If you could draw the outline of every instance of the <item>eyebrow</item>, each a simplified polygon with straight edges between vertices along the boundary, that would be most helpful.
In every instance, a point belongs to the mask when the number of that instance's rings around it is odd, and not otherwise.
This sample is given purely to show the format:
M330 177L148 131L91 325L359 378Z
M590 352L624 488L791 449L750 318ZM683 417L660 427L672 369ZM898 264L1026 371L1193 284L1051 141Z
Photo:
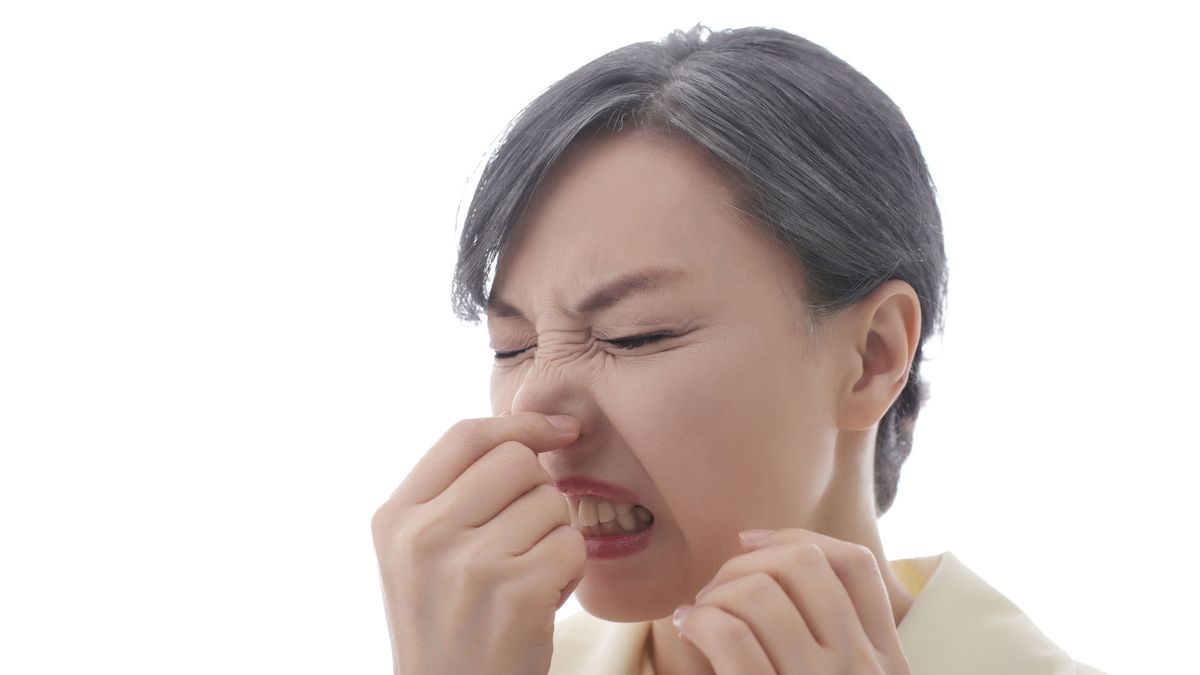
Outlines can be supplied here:
M654 291L686 277L687 273L682 268L656 267L627 273L605 283L585 298L574 311L567 311L574 319L587 314L593 314L610 307L634 295ZM497 317L515 317L527 320L521 311L508 302L494 295L488 299L487 312Z

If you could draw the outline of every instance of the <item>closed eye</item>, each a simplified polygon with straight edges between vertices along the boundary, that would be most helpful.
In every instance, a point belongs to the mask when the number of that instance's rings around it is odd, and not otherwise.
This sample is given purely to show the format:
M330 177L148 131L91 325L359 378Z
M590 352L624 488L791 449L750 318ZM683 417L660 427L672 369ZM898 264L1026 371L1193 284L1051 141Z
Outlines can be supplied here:
M604 341L613 345L619 349L630 350L665 338L672 337L672 335L659 333L660 334L651 334L614 339ZM514 357L531 348L533 346L520 350L505 352L495 352L495 359L500 360L509 359Z
M649 335L635 336L610 340L606 341L620 349L634 349L645 344L657 341L672 336L667 334L647 334Z
M514 351L504 352L495 352L495 359L500 360L512 358L531 348L531 347Z

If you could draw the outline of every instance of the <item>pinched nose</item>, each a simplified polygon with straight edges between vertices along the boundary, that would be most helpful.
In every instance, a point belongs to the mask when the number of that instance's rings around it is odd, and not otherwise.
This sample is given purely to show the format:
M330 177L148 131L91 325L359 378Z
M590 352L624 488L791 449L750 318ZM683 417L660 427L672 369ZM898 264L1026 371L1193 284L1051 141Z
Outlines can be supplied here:
M514 393L509 406L510 414L517 414L535 412L548 416L568 415L578 421L575 427L582 437L586 432L586 412L592 399L584 384L558 376L550 376L534 372L537 368L531 366Z

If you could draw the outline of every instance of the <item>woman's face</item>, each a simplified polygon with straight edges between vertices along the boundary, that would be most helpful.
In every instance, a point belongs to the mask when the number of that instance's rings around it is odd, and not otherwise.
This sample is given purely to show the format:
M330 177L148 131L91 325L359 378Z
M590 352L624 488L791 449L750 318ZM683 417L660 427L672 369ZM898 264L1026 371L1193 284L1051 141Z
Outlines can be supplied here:
M492 411L566 413L581 419L581 436L568 448L539 454L542 465L555 480L575 475L595 478L630 489L655 520L648 548L616 559L590 559L576 596L589 613L612 620L643 620L665 616L709 581L725 560L741 552L736 533L751 528L802 527L821 500L831 473L837 430L833 420L832 374L817 344L802 329L798 270L789 253L734 207L734 195L702 150L684 140L638 130L576 143L540 188L498 263L487 317L492 349L501 352L526 351L496 361L491 382ZM586 304L597 288L640 271L657 273L656 281L630 285ZM662 332L672 336L624 350L607 341Z

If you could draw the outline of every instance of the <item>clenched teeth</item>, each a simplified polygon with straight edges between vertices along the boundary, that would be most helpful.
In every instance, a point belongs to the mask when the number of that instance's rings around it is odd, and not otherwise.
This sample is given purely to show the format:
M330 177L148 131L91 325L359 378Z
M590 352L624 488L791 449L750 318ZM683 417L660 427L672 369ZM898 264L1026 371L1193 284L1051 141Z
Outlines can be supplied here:
M653 520L652 514L642 506L626 503L583 497L579 497L577 508L571 509L575 526L586 536L597 536L636 532L646 529Z

